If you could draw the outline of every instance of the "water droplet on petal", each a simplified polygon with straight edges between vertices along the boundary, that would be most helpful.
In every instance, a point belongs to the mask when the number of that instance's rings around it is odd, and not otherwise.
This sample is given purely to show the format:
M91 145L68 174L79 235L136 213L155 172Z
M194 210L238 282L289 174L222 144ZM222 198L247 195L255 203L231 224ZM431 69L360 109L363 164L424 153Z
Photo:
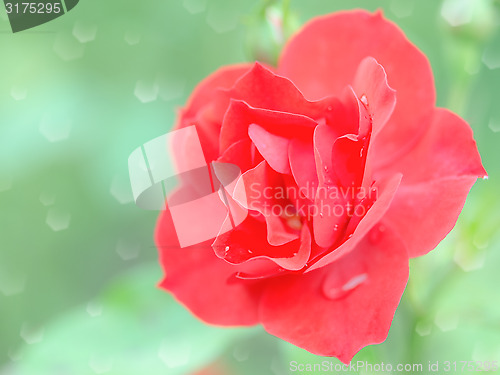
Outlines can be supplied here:
M366 106L368 106L368 101L366 95L363 94L360 99L362 103Z
M326 297L333 300L340 299L345 297L361 285L368 279L368 275L366 273L362 273L357 275L346 280L346 281L341 278L337 276L336 278L332 277L331 280L335 280L332 283L328 278L323 286L323 291Z
M382 225L378 225L371 230L369 234L369 241L373 244L377 244L383 237L383 232L385 231L385 227Z

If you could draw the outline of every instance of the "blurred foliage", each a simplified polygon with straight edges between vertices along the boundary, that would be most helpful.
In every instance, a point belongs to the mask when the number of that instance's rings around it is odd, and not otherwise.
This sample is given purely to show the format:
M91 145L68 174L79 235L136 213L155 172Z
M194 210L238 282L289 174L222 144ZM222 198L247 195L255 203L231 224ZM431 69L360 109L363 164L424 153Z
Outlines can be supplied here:
M189 373L206 365L222 353L224 349L235 337L244 338L256 330L246 329L222 329L206 325L186 313L184 308L165 293L153 287L160 276L158 268L156 264L143 266L118 279L100 296L87 304L86 309L81 307L75 309L44 330L43 345L27 347L18 354L27 360L22 361L10 371L11 374L22 375L27 374L50 375L62 372L74 375L86 374L90 372L123 375L135 375L140 373L161 374L167 370L169 375L177 375ZM65 342L72 345L60 345Z
M155 289L160 274L152 236L157 213L138 210L133 204L128 181L127 158L133 149L171 129L176 111L199 81L220 66L255 59L275 63L281 46L296 28L314 16L348 8L383 9L385 16L395 21L430 59L436 80L439 105L456 111L471 124L490 179L475 184L456 228L437 250L411 263L411 279L385 344L364 348L354 359L374 363L426 363L438 360L500 360L500 305L498 301L500 242L498 227L500 222L499 179L500 110L498 88L500 84L500 3L496 0L345 0L235 1L209 0L144 0L136 2L85 0L66 15L32 30L12 35L3 7L0 11L1 56L0 107L0 366L2 375L117 373L186 374L218 361L229 374L289 374L288 361L319 363L323 360L264 333L263 329L231 330L208 327L196 321L168 295ZM162 356L175 341L193 349L187 365L168 368Z

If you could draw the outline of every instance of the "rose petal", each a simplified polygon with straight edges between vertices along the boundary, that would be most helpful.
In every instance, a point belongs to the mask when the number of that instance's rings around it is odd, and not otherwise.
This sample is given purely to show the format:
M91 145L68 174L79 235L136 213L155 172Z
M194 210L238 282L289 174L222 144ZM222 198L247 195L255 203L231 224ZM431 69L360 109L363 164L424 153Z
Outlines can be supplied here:
M273 134L279 136L302 138L306 139L312 137L316 122L305 116L291 113L287 113L266 109L255 108L242 101L232 99L223 120L220 137L220 152L223 152L234 143L244 139L248 139L248 129L251 124L256 124Z
M318 185L318 174L316 168L316 163L314 155L314 150L312 142L304 142L297 139L293 139L288 150L288 155L290 166L290 168L297 186L298 192L312 201L314 200L315 192Z
M395 312L408 279L408 257L403 243L387 229L370 239L366 238L346 257L320 270L303 275L292 275L274 279L268 283L266 289L263 293L259 311L259 316L266 330L270 333L309 351L314 354L324 356L334 356L347 364L363 346L379 343L385 340Z
M384 220L398 232L406 243L411 257L423 255L433 249L449 232L454 226L463 206L468 193L477 178L486 176L470 127L466 122L456 115L445 109L436 109L429 129L412 151L389 167L378 171L378 175L400 172L404 175L401 186Z
M473 133L471 128L463 119L446 109L436 108L429 122L429 126L417 144L404 157L394 160L392 164L385 167L377 169L377 175L386 175L396 173L403 173L404 177L402 185L406 185L428 181L445 177L453 177L468 176L483 177L487 175L482 165L480 156L478 152L476 143L473 138Z
M229 325L252 325L258 323L257 308L260 293L257 285L238 283L228 284L227 280L237 271L234 266L217 257L211 247L211 240L197 245L181 249L178 243L169 211L163 211L160 216L156 230L156 241L159 252L160 262L166 274L159 286L173 293L175 297L201 319L212 324Z
M477 178L473 177L450 177L412 185L401 186L394 198L393 203L384 218L383 223L390 227L402 237L408 248L410 257L415 257L423 255L435 248L438 244L453 228L465 202L466 197Z
M237 184L233 198L243 206L251 210L261 213L264 217L267 224L267 240L269 244L276 246L282 245L298 238L299 236L297 230L292 226L287 224L287 219L295 219L289 214L291 202L288 201L287 194L281 176L268 166L267 162L263 161L254 168L244 173ZM242 201L241 196L246 198L246 202Z
M378 63L373 57L367 57L360 63L353 82L353 87L358 96L366 106L372 118L373 132L373 136L376 136L382 129L389 119L393 112L396 104L396 92L387 84L387 76L383 66Z
M358 65L368 56L375 58L386 70L389 84L397 93L397 103L391 119L377 137L380 144L376 162L380 165L392 161L399 151L419 133L418 129L422 128L422 117L433 109L435 101L435 89L430 65L425 55L412 44L395 24L385 19L380 12L373 14L360 10L337 13L317 18L307 23L305 27L289 41L282 54L277 72L291 79L310 101L332 95L339 96L345 86L353 83Z
M311 239L309 230L306 225L302 227L300 240L298 236L293 240L278 246L271 245L267 242L265 234L266 228L263 222L249 216L244 222L231 231L222 234L217 237L212 246L217 256L232 264L238 265L252 260L265 259L269 259L285 269L296 271L302 269L305 265L309 257L311 249Z
M252 168L263 160L257 151L252 153L252 147L254 147L250 139L243 139L234 143L223 152L221 156L216 160L220 162L231 163L238 165L243 172Z
M332 252L324 253L309 262L309 268L304 272L310 272L325 266L340 259L354 249L355 247L366 235L384 216L389 208L401 181L402 176L399 174L391 177L377 181L374 186L378 197L372 206L357 226L354 232L346 238L343 243ZM329 230L333 232L334 228L330 227Z
M288 149L290 144L290 140L286 138L271 134L261 127L255 124L250 124L248 130L248 134L250 138L269 165L272 168L276 171L283 174L291 174L288 156Z
M220 121L212 112L211 102L215 91L222 88L231 88L241 76L251 68L252 64L240 64L224 67L216 71L199 83L191 95L185 107L180 112L178 121L175 128L180 128L192 125L196 125L207 161L215 160L218 155L218 135L220 131Z

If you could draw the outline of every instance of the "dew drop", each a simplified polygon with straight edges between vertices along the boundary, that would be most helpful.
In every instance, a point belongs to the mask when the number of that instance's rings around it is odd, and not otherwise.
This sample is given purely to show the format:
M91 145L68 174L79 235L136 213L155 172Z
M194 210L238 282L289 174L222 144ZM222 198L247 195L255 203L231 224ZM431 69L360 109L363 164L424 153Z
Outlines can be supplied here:
M43 328L31 325L32 324L25 323L22 327L20 333L21 338L29 345L35 344L41 342L43 339L44 330Z
M364 157L363 156L363 154L364 148L361 148L360 153L360 158Z
M431 334L432 330L432 326L429 322L425 322L421 321L416 324L415 331L419 336L427 336Z
M247 348L242 347L240 346L236 346L233 351L233 357L239 362L247 361L249 359L250 355L250 350Z
M22 359L22 351L18 349L16 350L10 348L7 354L10 359L12 362L16 362Z
M225 247L225 252L228 252L230 249L230 247L228 246Z
M64 114L50 113L46 113L43 117L39 125L39 130L42 135L50 142L57 142L65 140L69 138L72 126L72 120Z
M109 372L112 370L114 362L112 358L110 358L100 355L92 354L89 359L88 365L92 370L94 373L99 374L104 374Z
M190 13L192 14L196 14L204 12L206 9L207 1L205 0L183 0L183 5L186 10Z
M122 176L116 175L113 179L110 188L110 192L113 197L121 204L127 204L133 202L134 200L130 182Z
M130 45L134 45L138 44L141 40L141 35L138 33L133 31L129 31L125 33L124 38L125 42Z
M120 256L122 260L126 261L134 259L138 257L141 249L140 242L123 239L119 239L116 246L116 253Z
M46 192L42 192L39 197L40 202L45 206L49 206L54 204L56 200L56 196L54 193L50 193L45 191Z
M206 19L207 24L217 33L225 33L234 30L238 24L239 14L233 10L226 6L222 8L216 9L216 7L210 7L207 14Z
M332 106L330 104L327 108L328 111L331 111L332 110Z
M191 346L187 342L179 340L164 340L161 344L158 352L158 356L167 368L171 369L180 367L188 364L191 356Z
M8 177L4 175L0 176L0 192L3 192L11 189L12 188L13 180L11 177Z
M71 215L65 211L61 211L57 209L50 209L47 214L46 223L52 230L56 232L64 230L68 228L71 220Z
M363 94L360 99L362 103L366 106L368 106L368 101L366 95Z
M7 297L19 294L24 292L26 285L27 280L27 276L23 274L16 273L12 270L6 269L0 269L0 293Z
M89 25L84 23L80 21L77 21L74 26L73 29L72 33L75 38L81 43L87 43L93 41L96 37L97 32L98 28L97 25Z
M86 309L87 313L92 317L97 317L101 315L103 310L103 309L102 305L96 302L92 301L88 303Z
M434 321L435 324L441 331L446 332L454 330L458 327L459 320L459 316L457 313L443 310L439 310L436 314Z
M334 231L337 231L339 226L337 223L334 227Z
M72 35L65 33L61 33L56 36L53 49L57 56L66 62L78 59L83 57L85 48L84 47L85 45L81 43Z
M157 100L158 95L159 91L159 87L156 82L150 83L152 82L146 82L142 80L138 80L136 84L134 91L134 95L135 95L137 99L143 103L148 103Z
M18 86L13 86L11 89L11 95L13 99L17 101L26 99L28 93L26 88Z
M382 238L383 234L384 230L385 232L385 227L381 225L379 225L371 230L369 234L369 240L372 244L376 244L380 242Z
M330 283L326 282L323 287L323 291L326 297L333 300L340 299L345 297L358 287L364 283L368 279L368 275L365 273L361 273L349 279L343 283L339 283L338 280L332 285Z

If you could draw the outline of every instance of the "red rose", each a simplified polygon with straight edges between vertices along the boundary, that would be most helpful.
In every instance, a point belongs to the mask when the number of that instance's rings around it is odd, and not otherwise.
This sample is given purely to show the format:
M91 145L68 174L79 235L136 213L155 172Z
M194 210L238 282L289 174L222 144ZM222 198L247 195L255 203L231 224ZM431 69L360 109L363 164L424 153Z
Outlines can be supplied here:
M176 130L195 124L207 164L214 161L237 165L243 173L229 193L229 206L238 206L249 213L242 223L201 244L180 249L169 211L164 211L159 220L156 236L165 277L161 284L197 316L209 323L224 325L263 325L268 332L318 355L336 357L346 363L364 346L384 341L407 281L409 258L425 254L434 248L454 226L469 191L477 178L486 176L469 125L446 109L435 108L435 89L429 62L396 25L384 19L381 13L371 14L364 11L348 11L320 17L309 23L286 45L277 68L264 67L258 63L224 67L201 82L180 114ZM194 199L196 187L185 179L174 195ZM190 149L180 147L175 151L179 163L192 159Z

